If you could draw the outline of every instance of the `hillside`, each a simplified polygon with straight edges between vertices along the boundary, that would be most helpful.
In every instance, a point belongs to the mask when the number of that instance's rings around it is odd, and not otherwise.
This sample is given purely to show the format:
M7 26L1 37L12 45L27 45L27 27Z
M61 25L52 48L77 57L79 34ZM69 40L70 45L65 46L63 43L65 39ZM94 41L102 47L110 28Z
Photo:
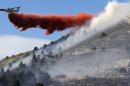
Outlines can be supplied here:
M4 59L0 62L1 71L0 76L0 86L8 86L11 82L12 86L18 79L18 81L21 85L22 86L35 86L36 82L39 81L45 85L57 86L70 85L82 85L80 86L85 85L91 84L93 86L99 86L103 85L112 86L118 86L120 83L120 86L124 86L124 84L128 85L130 72L129 70L130 56L129 51L130 53L130 29L129 25L125 24L122 24L112 28L118 28L118 30L116 30L111 33L104 33L100 35L101 36L97 38L92 41L85 41L85 40L81 43L70 48L63 50L62 48L66 45L60 46L71 36L70 34L66 35L55 41L38 49L39 48L35 47L34 50L23 53L16 55L11 56L13 57L8 57ZM12 81L12 77L16 77L13 79Z
M3 59L0 61L0 68L11 63L16 62L16 61L25 57L25 58L32 53L30 52L32 51L27 51L29 52L24 52L17 55L7 56Z

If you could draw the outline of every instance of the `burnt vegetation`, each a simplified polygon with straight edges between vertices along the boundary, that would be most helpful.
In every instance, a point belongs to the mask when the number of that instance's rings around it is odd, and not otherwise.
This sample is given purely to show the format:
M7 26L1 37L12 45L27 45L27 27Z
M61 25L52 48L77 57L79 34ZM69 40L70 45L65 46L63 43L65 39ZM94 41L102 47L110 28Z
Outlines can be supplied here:
M127 69L125 68L120 68L119 71L120 73L125 74L129 77L125 78L127 77L117 78L108 78L110 77L100 78L86 77L86 79L77 80L77 79L69 81L63 82L62 83L58 81L53 80L49 74L45 71L49 68L49 65L55 65L56 63L57 58L62 58L62 52L61 52L57 54L53 54L53 52L51 50L52 46L55 46L55 44L59 43L64 40L65 40L70 36L68 35L66 36L64 36L60 39L56 41L54 41L47 45L45 45L41 48L39 48L35 47L31 52L30 55L28 52L27 55L22 54L22 56L31 56L31 59L29 64L25 64L24 62L20 61L19 66L15 68L13 68L13 64L17 63L20 59L19 58L15 61L9 62L8 66L9 68L5 70L4 67L4 66L0 68L0 86L129 86L130 78L130 64L129 64ZM36 53L41 49L41 55ZM66 76L62 75L56 78L64 77ZM5 58L8 59L10 59L10 57ZM62 49L60 48L59 50L61 51ZM13 56L16 57L18 56Z
M52 80L50 76L47 72L44 71L47 69L48 69L48 65L54 65L56 60L54 59L61 58L62 58L62 52L61 52L57 54L53 55L53 53L52 53L50 48L56 44L58 42L63 41L63 39L66 40L69 35L65 36L64 36L60 39L56 41L54 41L47 45L47 44L42 47L43 48L34 47L34 49L33 50L26 53L22 53L18 55L13 55L12 57L15 57L15 60L14 61L10 61L10 63L9 60L12 58L8 56L3 60L5 61L4 62L8 61L8 62L8 64L4 64L4 66L1 62L0 72L0 86L47 86L51 84L57 83L57 81ZM29 64L28 65L22 62L20 58L18 57L20 56L22 55L22 59L24 59L24 58L29 56L33 59L31 59ZM19 66L15 68L13 68L13 65L18 62L20 61ZM41 55L37 55L36 52L37 52L41 49L42 49L41 51ZM9 67L5 70L5 66ZM1 61L2 63L3 61Z

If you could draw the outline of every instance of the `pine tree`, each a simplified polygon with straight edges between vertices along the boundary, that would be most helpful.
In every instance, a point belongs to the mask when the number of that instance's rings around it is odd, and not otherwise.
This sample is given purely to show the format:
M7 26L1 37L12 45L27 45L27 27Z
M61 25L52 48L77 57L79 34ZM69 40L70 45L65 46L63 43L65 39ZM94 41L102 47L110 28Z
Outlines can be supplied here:
M4 73L5 72L3 66L1 69L1 73Z
M14 81L14 86L20 86L20 84L18 80L16 79L15 83Z
M36 86L44 86L42 83L38 82L37 81Z

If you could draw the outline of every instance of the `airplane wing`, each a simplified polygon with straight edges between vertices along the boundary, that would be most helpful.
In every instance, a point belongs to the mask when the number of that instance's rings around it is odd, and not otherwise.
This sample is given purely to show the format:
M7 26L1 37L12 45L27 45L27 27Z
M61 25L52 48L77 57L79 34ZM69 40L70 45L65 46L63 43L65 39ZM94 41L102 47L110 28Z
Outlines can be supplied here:
M21 7L21 6L17 7L10 8L12 9L10 10L19 11Z
M13 7L13 8L1 9L0 10L1 11L7 12L10 13L15 12L19 12L19 11L21 7Z
M0 11L4 11L7 12L7 9L0 9Z

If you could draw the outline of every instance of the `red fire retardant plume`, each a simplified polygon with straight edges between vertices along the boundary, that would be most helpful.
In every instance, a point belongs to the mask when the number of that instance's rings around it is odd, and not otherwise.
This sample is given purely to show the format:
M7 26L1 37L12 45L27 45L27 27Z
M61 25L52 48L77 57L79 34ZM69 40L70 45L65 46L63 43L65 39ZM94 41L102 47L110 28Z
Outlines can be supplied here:
M83 25L86 21L88 21L92 19L93 15L84 13L81 13L75 16L65 15L46 15L32 14L16 13L9 13L8 18L9 16L9 20L19 29L19 27L21 31L27 30L29 28L33 28L38 27L42 29L46 29L47 30L46 34L48 35L54 32L55 30L60 31L65 30L65 29L70 27L79 26Z

